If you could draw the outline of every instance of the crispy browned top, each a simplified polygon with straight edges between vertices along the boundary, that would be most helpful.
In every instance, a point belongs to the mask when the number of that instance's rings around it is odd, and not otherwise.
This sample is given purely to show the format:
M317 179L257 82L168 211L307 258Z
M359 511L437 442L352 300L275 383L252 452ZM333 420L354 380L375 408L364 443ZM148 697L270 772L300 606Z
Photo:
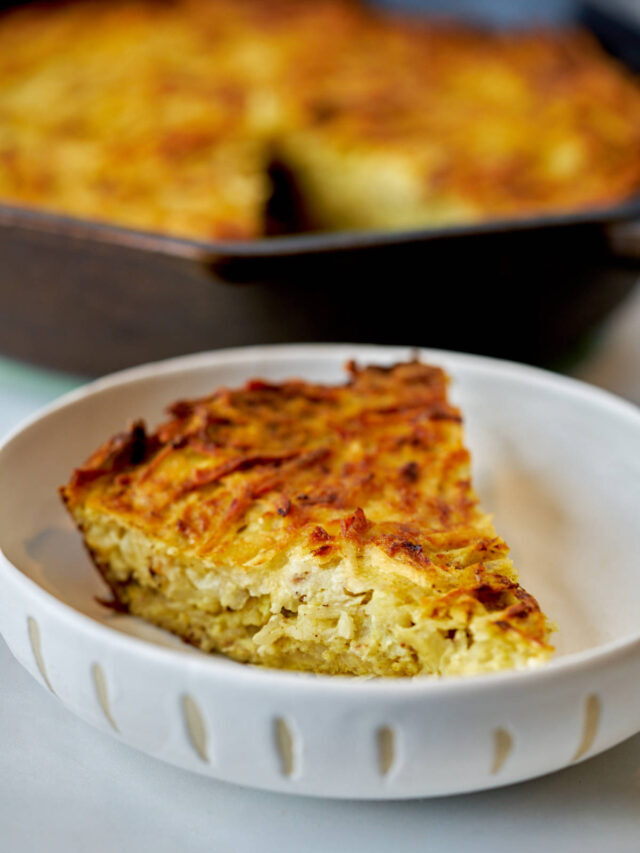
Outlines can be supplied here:
M640 88L636 78L604 52L591 34L578 29L494 32L458 24L408 22L389 18L372 18L358 27L352 46L329 55L302 57L295 86L309 113L310 135L343 151L401 157L422 184L424 202L442 200L456 206L457 217L483 218L604 205L624 198L640 188Z
M422 203L417 224L588 207L623 200L640 187L640 92L637 81L583 32L494 33L468 27L386 17L347 0L177 0L168 3L149 0L70 0L7 11L0 16L0 198L20 204L43 206L75 215L195 237L252 237L261 234L269 185L266 168L271 155L291 156L289 143L303 133L302 149L321 143L346 156L371 157L374 179L381 151L397 166L398 181L411 181L411 197Z
M480 511L470 482L469 455L463 443L460 413L447 399L447 378L442 370L412 361L389 368L348 366L351 380L343 386L324 386L293 379L278 385L255 379L238 390L222 388L206 398L173 404L170 420L148 436L141 422L104 445L79 469L62 492L72 512L81 504L85 511L114 515L160 539L218 565L278 567L296 547L327 568L346 555L378 552L387 570L421 584L433 598L433 613L457 601L486 610L502 610L501 621L539 643L545 640L547 626L535 600L519 587L504 541L497 536L488 517Z

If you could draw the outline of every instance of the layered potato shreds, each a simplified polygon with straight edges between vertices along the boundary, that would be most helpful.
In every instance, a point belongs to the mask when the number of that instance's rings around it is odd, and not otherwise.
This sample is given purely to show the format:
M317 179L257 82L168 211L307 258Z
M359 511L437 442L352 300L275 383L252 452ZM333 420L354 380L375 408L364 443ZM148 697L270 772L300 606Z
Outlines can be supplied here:
M447 378L442 370L415 361L386 368L349 366L350 380L343 386L327 386L296 380L275 384L255 379L239 389L222 388L206 398L173 404L170 420L149 434L141 422L107 442L74 475L61 492L93 558L121 607L173 632L207 652L216 650L242 662L336 674L381 675L457 674L532 666L550 656L549 626L535 599L521 588L506 545L480 508L471 484L469 454L464 445L460 412L447 400Z
M384 15L348 0L121 0L70 0L5 11L0 16L0 200L138 228L200 239L247 239L265 234L267 202L272 190L268 168L275 160L285 166L302 201L304 226L320 229L432 226L606 206L628 198L640 189L640 87L631 74L604 53L592 37L581 31L489 32L477 28Z

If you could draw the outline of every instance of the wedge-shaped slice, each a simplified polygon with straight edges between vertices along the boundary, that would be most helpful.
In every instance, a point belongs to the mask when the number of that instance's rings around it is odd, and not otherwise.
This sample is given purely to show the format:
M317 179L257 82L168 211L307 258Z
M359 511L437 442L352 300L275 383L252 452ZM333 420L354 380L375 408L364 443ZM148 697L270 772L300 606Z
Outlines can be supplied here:
M447 401L447 376L439 369L413 361L389 368L348 366L351 380L336 388L294 380L276 385L253 380L240 390L220 389L207 398L173 404L172 419L148 436L141 421L100 448L60 491L95 561L121 606L207 651L219 651L240 661L315 672L390 675L465 673L529 666L549 657L548 625L535 599L520 587L506 545L478 506L471 482L459 411Z

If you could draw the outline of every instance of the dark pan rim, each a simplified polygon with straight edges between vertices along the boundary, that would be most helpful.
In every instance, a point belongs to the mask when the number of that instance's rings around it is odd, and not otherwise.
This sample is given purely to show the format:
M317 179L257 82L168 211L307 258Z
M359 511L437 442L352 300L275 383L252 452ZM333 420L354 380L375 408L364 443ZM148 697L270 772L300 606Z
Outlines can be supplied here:
M46 210L17 206L0 202L0 227L16 228L173 256L201 260L244 258L273 258L407 245L454 238L511 233L580 225L607 225L640 218L640 194L623 203L613 206L604 205L577 211L571 210L545 215L527 216L434 227L391 230L363 230L303 233L235 241L216 240L208 241L178 237L163 233L144 231L99 221L73 217Z

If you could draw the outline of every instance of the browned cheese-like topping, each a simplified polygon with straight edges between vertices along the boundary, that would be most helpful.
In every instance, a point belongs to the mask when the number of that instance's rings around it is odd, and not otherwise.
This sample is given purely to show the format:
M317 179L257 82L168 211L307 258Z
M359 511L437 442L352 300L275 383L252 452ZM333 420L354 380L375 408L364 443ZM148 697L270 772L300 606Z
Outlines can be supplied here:
M351 378L345 385L327 386L296 380L274 383L254 379L238 390L222 388L204 399L179 401L170 408L172 418L148 436L140 422L95 453L62 491L71 509L80 502L116 516L162 540L220 565L244 566L264 552L283 553L300 544L328 569L350 548L360 552L372 545L421 576L434 593L433 614L457 601L492 611L501 610L504 626L524 632L534 641L544 643L547 625L535 599L490 564L505 559L509 549L486 522L470 483L469 453L464 447L460 411L447 400L448 379L443 370L414 361L387 368L347 366Z

